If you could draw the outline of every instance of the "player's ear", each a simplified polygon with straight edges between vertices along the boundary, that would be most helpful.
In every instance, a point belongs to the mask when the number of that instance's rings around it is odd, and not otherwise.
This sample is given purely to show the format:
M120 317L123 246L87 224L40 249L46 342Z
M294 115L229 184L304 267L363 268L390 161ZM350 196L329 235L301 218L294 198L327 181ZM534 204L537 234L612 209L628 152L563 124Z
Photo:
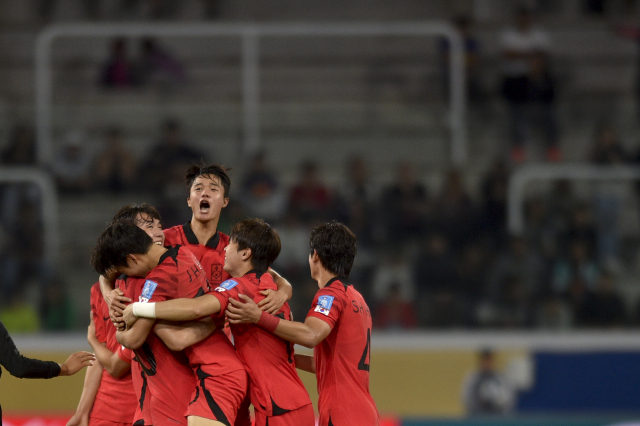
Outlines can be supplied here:
M222 207L223 208L225 208L227 206L229 202L229 198L227 197L225 197L224 200Z
M250 248L245 248L247 249L243 249L241 255L243 261L245 261L251 258L252 252Z
M127 262L127 265L130 266L136 265L138 262L138 260L134 254L128 254L126 258Z

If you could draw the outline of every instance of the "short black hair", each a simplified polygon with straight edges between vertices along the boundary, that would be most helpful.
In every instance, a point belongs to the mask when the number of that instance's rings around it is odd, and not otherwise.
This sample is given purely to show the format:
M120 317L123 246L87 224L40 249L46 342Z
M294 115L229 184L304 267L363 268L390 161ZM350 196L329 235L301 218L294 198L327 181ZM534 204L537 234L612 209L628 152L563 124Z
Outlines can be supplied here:
M187 168L185 175L185 183L188 194L190 192L194 182L197 177L209 175L218 177L219 178L224 189L224 197L228 199L231 185L231 181L229 176L227 173L230 169L220 165L193 164Z
M108 271L113 268L127 265L127 256L130 254L146 254L153 244L153 240L149 237L147 233L136 225L133 221L125 220L120 220L109 225L101 234L93 251L91 259L91 263L96 272L102 275L106 275Z
M277 258L281 250L281 241L275 229L261 219L256 218L254 219L247 219L237 223L230 232L230 240L238 244L238 249L242 250L247 248L251 249L251 261L253 268L264 273Z
M127 220L133 222L137 225L140 225L138 218L138 215L146 216L152 220L142 218L144 222L152 222L155 218L162 224L162 220L160 214L156 208L146 203L138 204L133 203L122 206L115 215L112 220L112 223L123 220Z
M348 278L357 252L356 237L348 227L343 224L336 221L332 221L327 223L320 225L313 229L310 236L310 248L311 254L317 253L321 263L324 268L331 273L339 277Z

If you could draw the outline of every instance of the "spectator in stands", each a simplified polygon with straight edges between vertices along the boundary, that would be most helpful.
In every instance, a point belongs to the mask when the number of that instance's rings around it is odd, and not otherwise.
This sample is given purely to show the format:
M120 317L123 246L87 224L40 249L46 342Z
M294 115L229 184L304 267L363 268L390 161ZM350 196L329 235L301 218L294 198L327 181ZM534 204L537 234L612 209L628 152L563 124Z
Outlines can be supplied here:
M317 163L312 160L305 160L300 167L300 173L298 182L294 183L289 192L288 208L290 212L301 220L303 223L310 224L318 220L324 220L328 218L332 207L332 197L329 189L319 176Z
M498 159L492 165L488 173L484 178L482 185L482 194L484 205L484 210L482 214L481 226L481 230L492 243L495 248L500 248L504 245L506 238L506 228L507 192L509 176L509 172L506 165L502 160Z
M240 198L245 206L250 217L259 217L272 224L280 220L285 212L286 204L286 193L282 188L277 179L272 169L267 165L265 152L260 152L253 157L248 172L241 183L240 194Z
M402 251L401 246L394 244L382 252L378 263L373 274L372 281L372 296L374 301L373 305L374 308L383 303L386 298L391 292L391 287L395 285L394 295L403 301L408 302L416 299L416 286L414 278L414 272L411 263L407 260L407 256Z
M354 155L347 160L346 167L346 179L343 185L340 186L340 195L346 204L348 212L348 218L347 222L350 228L358 238L359 247L371 245L373 237L373 221L375 213L374 209L377 201L377 196L376 189L370 180L366 163L363 157L359 155Z
M454 251L458 252L464 244L475 238L479 217L478 210L468 194L464 185L461 173L457 170L452 170L447 173L444 185L435 203L435 209L436 221L439 229L446 234Z
M528 246L535 250L545 259L551 258L555 255L556 251L555 243L556 231L549 219L547 212L547 206L542 198L537 197L527 201L525 207L525 223L523 236Z
M3 150L1 156L2 164L12 166L32 166L37 164L37 154L34 133L33 135L33 130L26 126L16 126L12 131L8 147Z
M415 169L411 163L401 162L397 168L396 182L385 190L381 199L380 208L378 215L382 223L383 238L387 241L416 241L424 234L427 218L432 209L426 187L418 181Z
M627 192L627 187L624 182L610 181L597 182L594 196L598 253L599 262L614 270L620 271L621 267L619 254L620 246L620 229L619 225L621 209ZM629 156L619 140L616 130L608 123L599 125L593 150L591 154L591 160L595 165L610 166L621 165L629 162Z
M157 41L151 38L146 38L141 41L140 57L137 64L138 80L141 85L146 85L153 84L165 87L185 82L187 78L185 70L178 60L173 57L170 53L161 47Z
M412 329L417 326L417 317L415 307L413 301L407 300L402 297L399 282L392 282L384 297L377 306L374 318L374 326L379 329L392 330L403 330Z
M52 165L52 171L59 190L63 193L81 193L87 190L91 187L91 182L90 169L92 162L84 146L84 141L85 137L83 131L72 131L67 136L66 142L56 157Z
M512 237L508 248L499 254L489 274L489 296L492 301L499 301L502 290L507 283L515 282L522 286L522 292L532 299L538 298L543 289L543 284L545 277L545 266L540 254L528 246L523 237Z
M493 254L491 248L476 242L467 244L462 251L461 255L456 260L456 269L461 292L461 297L468 307L467 311L468 326L475 322L475 309L480 301L486 297L487 291L487 278L489 267Z
M128 88L132 87L136 84L134 64L127 58L127 43L125 39L119 38L112 41L110 56L102 67L100 79L103 86L107 88Z
M557 241L559 248L559 253L568 253L571 241L581 240L585 245L588 253L594 256L597 252L597 237L595 228L593 222L592 212L588 204L582 203L576 206L572 213L571 218L566 230L558 236Z
M95 177L98 188L116 193L129 190L132 186L136 177L137 167L136 161L131 152L123 144L123 134L121 130L117 128L111 128L106 133L107 138L103 152L97 156L95 167Z
M160 140L150 151L146 156L147 160L143 165L141 169L142 177L151 191L158 192L162 192L169 186L173 184L180 186L180 191L184 192L182 186L182 179L184 174L184 170L191 164L206 161L206 156L201 152L191 147L189 143L183 137L180 123L174 119L168 119L163 122L161 129L162 134Z
M502 94L508 103L508 109L510 125L511 151L512 160L517 163L523 162L527 158L525 147L529 110L534 101L552 102L553 96L553 90L546 69L546 57L551 43L548 34L540 28L534 26L533 15L528 8L519 8L516 14L516 26L505 30L501 37L501 44L504 60L503 73ZM550 131L554 126L548 126L547 132L548 136L547 159L552 160L559 160L560 153L557 146L557 141ZM552 140L556 145L550 145ZM532 97L533 92L536 96Z
M531 69L529 77L529 91L527 101L532 108L531 113L535 122L539 124L545 140L546 154L547 161L554 162L559 162L562 158L562 154L559 147L558 125L556 115L556 84L554 79L551 74L548 63L548 57L547 53L537 52L533 55L531 62Z
M626 308L621 296L616 292L614 276L608 271L603 271L600 275L595 291L588 294L582 307L582 311L580 317L580 325L596 327L617 327L625 325L627 321Z
M583 240L577 239L571 242L567 256L558 260L553 267L551 280L552 290L557 294L563 294L569 291L569 288L574 281L579 280L591 291L595 290L598 278L600 272L597 264L593 259L586 243Z
M415 265L415 279L418 290L420 303L419 312L421 316L420 320L423 325L439 327L461 325L465 322L466 316L463 301L460 296L459 277L456 268L455 258L450 248L450 244L444 234L434 233L426 239L425 243L418 255Z
M482 102L485 98L485 94L481 87L479 75L480 55L480 44L473 32L473 20L467 16L461 15L453 19L452 23L462 38L463 40L465 74L466 80L466 95L468 100L472 103ZM450 63L451 59L450 54L451 49L448 38L443 37L438 40L438 44L443 85L445 99L450 98Z
M548 295L538 307L537 318L536 324L538 328L545 330L560 331L569 331L573 326L573 314L571 309L563 298L555 295Z
M495 365L495 357L493 351L489 349L484 349L478 355L479 370L469 374L465 379L462 390L462 395L466 413L469 416L504 415L512 412L516 401L516 392L506 379L503 374L497 371Z

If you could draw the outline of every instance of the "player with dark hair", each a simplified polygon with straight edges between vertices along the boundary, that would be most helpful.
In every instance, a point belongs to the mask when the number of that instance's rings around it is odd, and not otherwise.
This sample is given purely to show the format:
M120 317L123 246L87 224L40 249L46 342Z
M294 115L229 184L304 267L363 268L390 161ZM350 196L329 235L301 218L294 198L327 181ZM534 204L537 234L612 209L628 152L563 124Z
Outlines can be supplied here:
M260 219L247 219L236 224L230 233L230 242L226 249L224 269L234 278L225 281L212 292L195 299L176 299L159 303L134 303L126 308L123 319L130 325L135 322L136 316L177 321L191 320L209 315L219 318L223 317L229 298L243 294L258 302L264 298L260 291L266 289L275 289L275 283L267 270L279 254L281 247L279 236L271 226ZM256 426L313 426L315 419L310 399L295 369L292 344L252 324L231 325L238 355L247 370L250 380L250 397L255 410ZM276 316L292 321L290 307L285 303Z
M183 349L192 368L191 379L177 375L178 369L164 363L165 358L176 356L151 332L154 327L155 320L141 319L127 330L116 332L117 339L124 346L135 350L147 376L150 389L153 425L183 423L185 414L189 425L230 425L234 423L238 408L244 399L247 389L247 374L230 342L218 327L208 338ZM100 236L92 257L92 264L95 270L102 275L113 269L130 277L145 277L145 282L139 297L140 302L154 302L183 297L193 298L208 293L210 287L201 265L189 250L179 246L169 248L154 244L152 239L131 221L120 221L110 225ZM191 391L184 390L187 384L191 386Z
M185 175L185 183L188 195L187 202L192 211L192 219L188 223L170 228L164 231L166 237L165 244L169 246L180 245L188 248L202 265L212 286L216 286L230 277L224 270L224 249L227 245L229 240L228 236L217 230L219 220L222 209L228 205L231 180L224 167L217 165L200 165L194 164L187 169ZM292 290L290 284L277 274L272 272L278 289L262 291L265 298L259 303L262 308L271 313L277 312L284 303L292 297ZM112 316L119 317L130 300L114 290L113 279L109 280L102 277L100 282L103 295L111 309Z
M135 358L134 352L118 344L115 336L116 330L111 323L107 306L96 283L91 290L91 322L88 332L88 340L100 362L89 368L86 375L82 394L76 413L67 425L94 424L100 420L104 423L123 423L139 425L152 425L149 409L149 396L146 375L138 362L132 362ZM147 204L130 204L122 207L113 218L113 222L124 220L132 221L152 238L155 244L162 246L164 242L160 215L154 207ZM157 324L155 331L176 346L185 346L198 341L209 335L215 327L212 323L192 322L178 327L163 323ZM123 291L127 290L127 283L133 288L136 280L122 275L116 282L116 287ZM129 406L133 407L135 414L129 417ZM120 409L113 411L113 400ZM138 286L145 284L143 279ZM134 295L122 293L129 297Z
M362 296L347 280L357 251L355 235L344 225L334 221L316 227L311 233L309 263L312 278L318 282L319 289L304 323L283 320L260 310L252 299L240 294L242 302L230 299L226 314L231 324L253 323L290 342L314 349L314 357L295 354L297 368L316 374L319 397L319 426L371 426L379 424L379 415L374 401L369 392L369 376L370 342L372 322L370 311Z

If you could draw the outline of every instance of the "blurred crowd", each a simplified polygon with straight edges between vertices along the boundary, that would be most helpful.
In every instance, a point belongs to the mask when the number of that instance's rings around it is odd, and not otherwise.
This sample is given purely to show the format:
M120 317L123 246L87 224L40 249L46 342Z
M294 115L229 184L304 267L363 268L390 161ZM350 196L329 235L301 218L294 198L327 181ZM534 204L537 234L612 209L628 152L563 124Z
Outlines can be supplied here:
M587 199L576 194L570 181L557 181L548 192L527 200L525 229L522 236L509 236L506 225L506 192L512 165L498 159L483 176L477 190L470 190L463 174L454 168L447 172L440 189L430 189L412 162L397 163L393 182L373 182L366 158L355 154L344 164L344 174L334 186L325 181L320 163L310 159L301 163L295 181L284 185L267 152L260 152L234 173L230 204L224 212L219 228L227 231L235 221L248 217L260 217L277 227L284 244L275 266L297 286L292 305L295 316L304 316L309 298L315 291L315 284L309 277L307 260L308 232L315 223L335 219L345 223L358 235L359 253L351 277L368 300L374 312L375 326L382 329L445 328L538 328L562 330L578 327L615 327L636 324L640 318L638 307L630 309L617 288L618 277L625 269L620 217L625 192L624 183L597 184ZM162 125L160 138L140 160L128 149L126 135L118 127L104 130L104 150L91 157L77 132L71 132L50 169L62 197L93 193L153 195L167 227L188 221L182 174L189 163L216 161L190 144L179 122L167 119ZM60 306L68 305L53 266L45 264L39 188L30 184L0 186L2 225L0 232L3 274L1 287L3 305L14 311L25 304L24 283L34 280L45 296L38 316L46 328L66 327L74 318L66 318ZM595 164L635 164L638 157L624 151L614 128L605 123L598 128L588 160ZM33 132L27 127L17 127L1 157L3 166L36 166Z
M620 222L628 187L621 183L595 184L587 197L577 193L571 181L557 181L550 189L527 200L525 229L523 235L508 235L506 220L507 186L513 168L533 159L529 152L535 141L540 141L545 162L563 162L556 108L557 83L552 71L552 39L538 23L530 8L517 8L512 23L500 32L501 69L497 93L506 109L508 150L484 172L479 185L470 186L467 175L456 169L445 171L440 188L429 187L417 163L407 160L395 165L394 179L382 182L371 178L371 165L366 157L355 153L344 165L344 172L336 184L328 184L321 162L311 159L301 162L295 180L285 183L268 151L258 153L232 172L231 204L224 210L220 229L227 232L235 221L257 216L277 227L284 248L274 266L295 285L292 309L296 318L304 317L316 285L309 277L307 258L309 230L319 222L335 219L347 224L357 236L359 251L351 277L372 308L375 326L380 329L451 328L483 328L567 330L579 327L625 327L640 324L640 300L629 301L620 291L620 279L629 267ZM69 131L47 170L55 180L60 196L75 197L90 193L152 195L167 227L185 222L183 172L193 162L221 162L190 142L180 121L168 118L161 126L159 138L143 156L134 155L126 132L117 126L101 129L101 150L90 150L84 131ZM13 323L20 331L69 329L75 323L74 311L56 266L48 263L44 253L41 189L31 184L1 184L0 189L0 306L0 319L9 329ZM98 84L107 90L129 90L151 85L170 86L186 82L188 73L178 59L154 39L141 39L138 58L130 58L127 39L112 40L110 53L96 74ZM474 33L474 22L464 15L452 20L463 39L467 81L466 94L471 107L482 110L495 91L486 88L480 74L483 46ZM590 151L580 160L597 165L639 164L640 154L626 151L613 122L604 121L596 127ZM17 125L0 156L2 166L38 166L33 128ZM174 15L180 2L122 0L119 5L121 16L139 17L142 5L151 20ZM449 42L438 40L443 90L448 95L450 56ZM607 10L606 1L584 1L585 12L598 15ZM56 6L56 0L41 0L41 16L48 20ZM87 17L99 19L100 2L85 1ZM640 41L640 29L621 26L618 35ZM220 1L204 0L207 17L217 17ZM39 292L40 307L32 307L28 288ZM553 2L538 1L540 7Z

